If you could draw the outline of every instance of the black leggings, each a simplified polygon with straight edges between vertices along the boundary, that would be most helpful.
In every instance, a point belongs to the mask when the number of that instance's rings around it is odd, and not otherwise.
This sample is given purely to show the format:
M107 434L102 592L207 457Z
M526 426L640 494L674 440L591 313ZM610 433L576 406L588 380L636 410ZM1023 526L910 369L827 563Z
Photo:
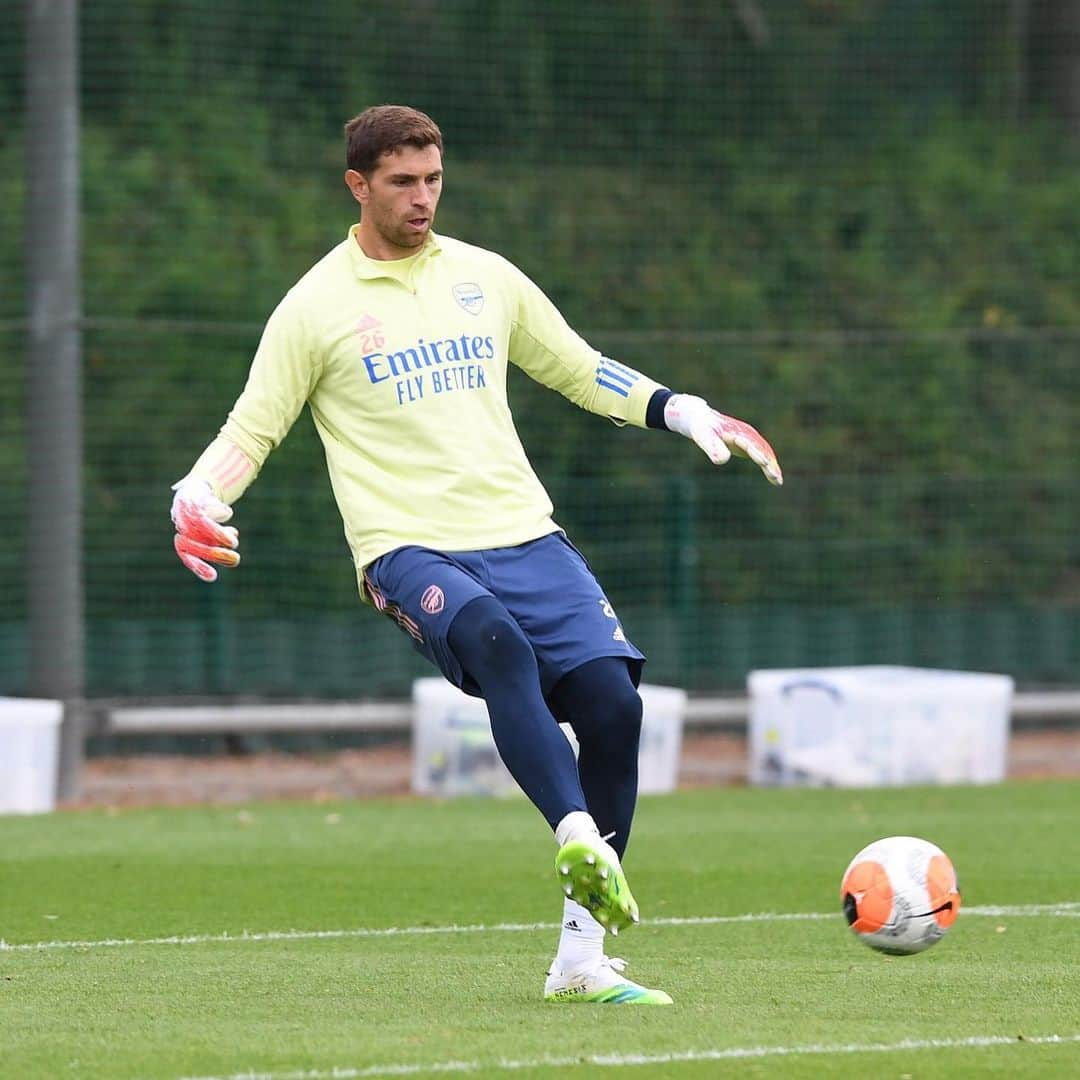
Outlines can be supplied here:
M460 664L480 687L489 712L494 740L502 759L520 787L541 812L553 829L568 812L588 810L603 835L613 833L610 843L621 856L627 844L637 795L637 762L642 706L624 658L604 657L589 661L562 677L545 700L542 694L537 660L527 637L503 605L493 597L480 597L466 605L453 620L446 638ZM557 723L570 723L579 742L578 762Z
M631 677L627 661L621 657L602 657L585 663L562 678L548 696L548 704L558 721L571 725L579 743L578 772L588 808L602 835L614 834L609 841L621 858L627 845L637 797L638 779L638 756L642 718L642 702Z

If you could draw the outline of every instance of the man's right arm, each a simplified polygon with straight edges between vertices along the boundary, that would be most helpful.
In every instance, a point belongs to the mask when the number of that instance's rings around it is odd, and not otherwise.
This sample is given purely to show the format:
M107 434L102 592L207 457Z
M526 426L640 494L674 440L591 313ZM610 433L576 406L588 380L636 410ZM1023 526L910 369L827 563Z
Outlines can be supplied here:
M211 563L233 567L239 562L237 529L221 525L231 517L231 506L254 480L269 454L285 437L317 382L320 370L299 306L287 297L269 318L244 387L219 434L198 459L186 476L175 484L171 516L176 528L175 549L184 565L203 580L212 581L218 576Z

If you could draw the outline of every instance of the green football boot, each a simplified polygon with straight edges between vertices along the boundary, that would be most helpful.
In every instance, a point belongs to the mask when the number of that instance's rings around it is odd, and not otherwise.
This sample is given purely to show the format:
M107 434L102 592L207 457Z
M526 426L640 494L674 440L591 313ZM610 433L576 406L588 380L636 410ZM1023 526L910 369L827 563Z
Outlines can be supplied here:
M555 869L565 895L590 911L597 922L614 934L639 921L638 906L631 893L617 855L607 842L597 836L586 839L573 839L559 849L555 861Z

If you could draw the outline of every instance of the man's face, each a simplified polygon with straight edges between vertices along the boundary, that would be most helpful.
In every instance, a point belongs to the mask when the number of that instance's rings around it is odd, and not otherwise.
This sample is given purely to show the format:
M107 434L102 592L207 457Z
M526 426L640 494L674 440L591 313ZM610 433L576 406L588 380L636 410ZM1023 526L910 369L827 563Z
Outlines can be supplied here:
M431 228L442 187L442 163L440 150L433 144L421 149L407 146L383 155L374 171L368 176L349 169L345 175L346 183L363 209L361 221L362 245L369 256L382 259L407 257L423 245Z

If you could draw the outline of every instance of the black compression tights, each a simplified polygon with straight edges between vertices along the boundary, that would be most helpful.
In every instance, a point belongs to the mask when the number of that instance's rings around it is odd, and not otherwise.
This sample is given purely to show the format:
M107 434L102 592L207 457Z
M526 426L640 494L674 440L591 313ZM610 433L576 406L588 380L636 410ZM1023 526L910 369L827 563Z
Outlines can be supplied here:
M530 642L504 606L492 597L481 597L467 604L452 621L447 641L464 670L478 683L488 708L494 737L500 756L520 787L554 828L569 811L589 810L602 834L615 833L610 842L621 857L626 846L636 799L638 747L642 707L624 659L610 657L590 661L561 678L546 702L541 691L538 664ZM580 747L578 763L555 720L572 725Z
M586 663L570 672L558 682L548 697L548 703L557 719L572 726L579 743L578 771L588 808L602 835L613 834L609 841L621 858L627 845L636 802L638 781L638 755L642 718L642 703L630 675L626 660L619 657L602 657Z

